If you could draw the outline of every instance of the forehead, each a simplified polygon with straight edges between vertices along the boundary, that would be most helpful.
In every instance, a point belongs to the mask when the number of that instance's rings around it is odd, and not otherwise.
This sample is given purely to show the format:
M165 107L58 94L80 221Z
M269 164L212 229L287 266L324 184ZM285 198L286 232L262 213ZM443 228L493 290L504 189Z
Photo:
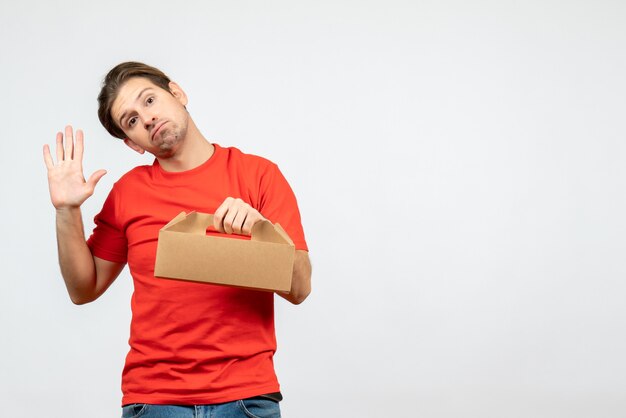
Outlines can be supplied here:
M141 92L148 88L155 90L162 90L159 86L155 85L151 80L141 77L133 77L123 83L119 89L111 107L111 114L116 121L119 121L119 118L125 110L134 104Z

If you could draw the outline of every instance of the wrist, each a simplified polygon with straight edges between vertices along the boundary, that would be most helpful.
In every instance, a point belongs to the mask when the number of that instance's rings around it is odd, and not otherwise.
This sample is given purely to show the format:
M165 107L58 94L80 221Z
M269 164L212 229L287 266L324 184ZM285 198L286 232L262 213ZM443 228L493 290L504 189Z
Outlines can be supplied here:
M80 206L74 206L67 205L63 206L55 207L55 211L58 217L59 216L64 216L80 214Z

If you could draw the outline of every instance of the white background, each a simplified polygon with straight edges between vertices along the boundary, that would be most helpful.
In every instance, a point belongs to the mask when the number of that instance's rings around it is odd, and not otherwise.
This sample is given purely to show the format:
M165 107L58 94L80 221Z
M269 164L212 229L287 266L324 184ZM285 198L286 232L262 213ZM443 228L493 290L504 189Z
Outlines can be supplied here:
M0 8L1 154L0 402L3 416L108 417L120 416L120 376L127 349L132 283L127 270L96 303L76 307L70 302L57 266L54 221L41 150L68 122L86 131L86 175L102 167L109 171L82 209L87 233L114 181L135 165L152 163L109 136L97 121L96 98L104 74L120 61L139 60L161 68L188 92L191 115L209 140L266 157L278 163L297 194L314 268L312 296L299 307L277 298L278 351L275 360L285 399L282 405L284 417L626 417L625 213L626 5L623 1L186 1L111 1L103 2L2 0Z

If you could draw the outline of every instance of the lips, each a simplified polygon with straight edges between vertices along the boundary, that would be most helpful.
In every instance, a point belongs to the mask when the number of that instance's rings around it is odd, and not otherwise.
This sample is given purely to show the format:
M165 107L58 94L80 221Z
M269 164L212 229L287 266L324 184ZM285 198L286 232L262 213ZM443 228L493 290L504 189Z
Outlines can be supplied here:
M151 138L153 142L156 136L161 130L163 126L168 122L166 121L159 123L155 128L153 132Z

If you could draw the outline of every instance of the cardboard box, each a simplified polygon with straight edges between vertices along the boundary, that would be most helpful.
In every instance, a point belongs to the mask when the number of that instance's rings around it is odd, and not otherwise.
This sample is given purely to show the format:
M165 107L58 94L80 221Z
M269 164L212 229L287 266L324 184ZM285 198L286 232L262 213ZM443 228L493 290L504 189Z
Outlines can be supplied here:
M274 225L268 221L259 222L253 226L250 240L236 239L226 234L216 236L206 235L207 227L213 225L213 215L195 212L182 212L159 231L155 270L155 276L165 278L189 280L264 290L290 292L295 250L293 242L279 224Z

